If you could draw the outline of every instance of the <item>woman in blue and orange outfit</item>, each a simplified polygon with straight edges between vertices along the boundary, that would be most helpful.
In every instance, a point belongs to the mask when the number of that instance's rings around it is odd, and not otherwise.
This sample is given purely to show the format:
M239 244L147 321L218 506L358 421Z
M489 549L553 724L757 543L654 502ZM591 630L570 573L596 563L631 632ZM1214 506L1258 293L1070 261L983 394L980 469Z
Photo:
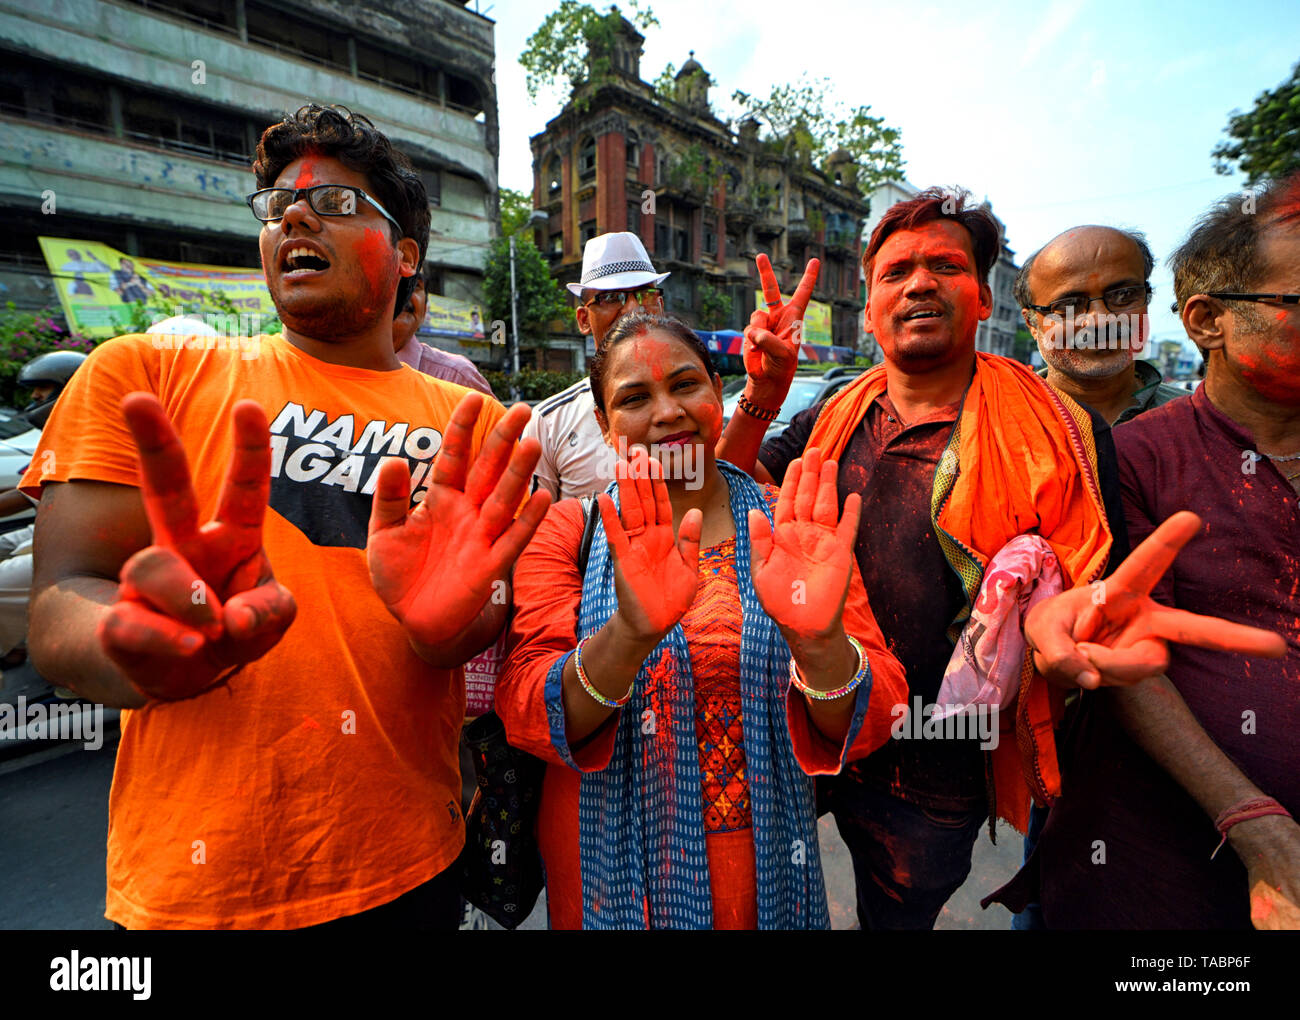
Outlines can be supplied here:
M579 569L584 510L576 499L554 505L513 573L515 612L496 704L512 743L548 761L537 829L547 875L550 918L554 928L823 928L829 925L810 775L832 773L883 743L906 690L901 667L884 646L852 558L861 501L853 494L838 514L835 466L810 449L779 494L713 457L722 422L720 384L704 344L679 321L635 313L615 326L590 365L592 389L605 442L624 451L618 483L598 499L600 516L583 574Z

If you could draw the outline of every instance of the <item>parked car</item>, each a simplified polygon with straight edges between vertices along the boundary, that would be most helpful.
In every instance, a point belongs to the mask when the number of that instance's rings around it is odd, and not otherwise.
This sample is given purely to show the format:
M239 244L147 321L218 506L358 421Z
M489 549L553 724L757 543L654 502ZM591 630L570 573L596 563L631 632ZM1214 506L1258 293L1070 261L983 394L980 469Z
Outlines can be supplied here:
M829 397L852 382L867 369L863 367L838 366L824 372L802 369L796 371L789 391L775 420L769 424L764 437L764 442L782 433L795 415ZM744 391L746 380L742 378L727 383L723 390L723 406L724 424L734 414L739 400Z

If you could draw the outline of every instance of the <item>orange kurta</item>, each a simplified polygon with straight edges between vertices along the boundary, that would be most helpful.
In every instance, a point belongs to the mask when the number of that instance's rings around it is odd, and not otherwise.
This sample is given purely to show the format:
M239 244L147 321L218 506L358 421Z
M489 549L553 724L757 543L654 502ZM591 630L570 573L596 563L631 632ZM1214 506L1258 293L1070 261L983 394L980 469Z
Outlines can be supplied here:
M548 761L538 819L538 836L547 873L548 905L554 928L581 928L583 910L578 815L581 773L565 766L551 743L544 691L548 668L576 645L576 616L582 593L577 561L583 523L581 503L573 499L556 504L517 564L514 576L515 610L506 665L496 690L497 706L512 743ZM696 700L692 713L701 750L701 811L704 817L715 928L754 928L758 920L752 830L748 822L748 798L739 710L739 653L740 609L732 540L701 552L701 583L694 603L682 621L690 653ZM900 665L885 647L855 568L844 612L844 628L863 643L873 672L869 709L848 757L862 757L888 739L896 705L906 705L906 686ZM837 771L843 748L833 746L811 725L801 695L790 698L788 720L796 759L810 775ZM616 715L572 756L583 771L603 769L613 751Z

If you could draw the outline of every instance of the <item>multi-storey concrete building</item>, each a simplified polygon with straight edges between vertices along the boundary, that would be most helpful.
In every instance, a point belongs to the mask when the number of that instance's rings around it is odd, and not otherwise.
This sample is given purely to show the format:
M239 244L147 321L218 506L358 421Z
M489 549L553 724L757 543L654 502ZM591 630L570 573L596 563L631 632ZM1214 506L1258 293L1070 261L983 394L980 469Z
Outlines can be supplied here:
M496 233L498 141L493 22L450 0L370 0L364 5L325 0L78 0L36 5L0 0L0 212L8 228L0 242L0 280L10 299L32 308L54 303L36 237L49 235L103 242L136 256L225 265L257 266L257 225L243 199L254 187L249 167L259 134L269 124L307 102L338 103L367 116L413 159L427 183L432 207L432 233L427 258L431 293L478 301L488 242Z
M1014 251L1007 245L1005 224L994 215L999 225L1002 240L998 256L990 271L989 282L993 299L993 309L989 319L982 321L977 332L976 349L1010 357L1016 357L1015 336L1022 323L1019 306L1015 299L1013 289L1014 281L1019 269L1014 259ZM986 198L982 205L992 213L991 205Z
M534 206L549 213L548 225L538 232L538 244L551 258L554 276L562 283L579 279L584 242L602 232L630 230L638 233L659 269L672 272L665 284L665 310L703 329L743 329L755 305L754 291L759 288L754 256L767 253L787 294L795 287L809 257L819 257L823 264L814 299L828 307L831 336L814 342L854 347L859 331L857 255L860 227L870 207L856 185L857 168L847 152L837 151L819 167L780 141L760 140L758 123L743 120L736 131L712 113L709 102L710 77L692 56L677 74L672 96L661 95L640 77L641 35L625 19L609 54L612 73L579 87L561 112L531 142L534 160ZM730 298L729 313L713 313L719 294Z

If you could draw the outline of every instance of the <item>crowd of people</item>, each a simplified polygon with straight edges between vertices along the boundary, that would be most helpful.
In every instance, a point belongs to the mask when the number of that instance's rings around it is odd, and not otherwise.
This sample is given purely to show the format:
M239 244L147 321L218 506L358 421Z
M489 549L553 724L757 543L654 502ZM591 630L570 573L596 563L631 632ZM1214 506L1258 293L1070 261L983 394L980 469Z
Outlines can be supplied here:
M1015 289L1046 370L975 351L976 328L993 308L988 276L1001 244L997 222L962 193L930 189L887 210L865 246L866 320L885 361L764 440L795 374L799 326L819 273L814 259L788 301L766 257L757 259L764 300L745 332L746 391L725 423L719 374L698 335L663 310L660 274L636 234L608 233L586 243L575 316L597 345L586 380L531 409L499 405L477 372L418 343L430 211L419 174L364 117L311 105L265 130L254 163L262 265L285 330L248 359L126 335L100 345L60 395L21 489L39 501L28 647L43 677L125 712L110 803L106 916L121 928L456 928L465 827L458 742L465 717L463 664L506 635L494 702L511 745L545 762L535 825L552 928L829 928L817 817L830 810L852 857L862 929L929 928L968 873L978 832L1002 819L1026 836L1024 869L990 897L1012 907L1022 928L1238 928L1294 926L1300 895L1300 777L1292 735L1300 726L1300 175L1270 184L1249 207L1229 198L1201 217L1171 260L1181 321L1206 360L1204 384L1189 397L1142 360L1154 256L1140 233L1093 225L1070 228L1026 260ZM991 720L993 740L934 726L945 714Z

